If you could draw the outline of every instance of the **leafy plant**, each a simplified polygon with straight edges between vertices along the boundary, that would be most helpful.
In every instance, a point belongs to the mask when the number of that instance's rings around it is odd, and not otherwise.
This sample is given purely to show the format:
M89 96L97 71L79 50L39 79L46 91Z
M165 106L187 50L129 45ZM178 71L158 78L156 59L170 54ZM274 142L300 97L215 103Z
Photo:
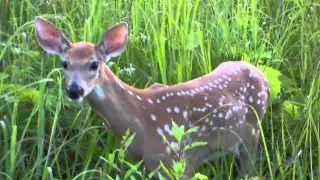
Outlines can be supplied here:
M184 152L197 147L202 146L206 146L208 142L200 142L196 141L191 143L192 144L185 144L185 142L183 142L184 137L192 133L196 133L197 132L199 127L193 127L185 131L185 129L183 125L179 126L174 122L176 121L172 121L172 132L173 136L177 141L179 147L183 147L183 149L178 151L167 141L165 136L163 134L162 137L167 142L169 147L174 151L178 158L178 161L173 163L172 167L173 168L169 169L162 163L160 165L161 167L164 171L170 178L171 179L177 179L177 180L181 178L184 172L186 164L186 159L182 155ZM198 173L196 177L200 177ZM202 178L204 177L203 175Z

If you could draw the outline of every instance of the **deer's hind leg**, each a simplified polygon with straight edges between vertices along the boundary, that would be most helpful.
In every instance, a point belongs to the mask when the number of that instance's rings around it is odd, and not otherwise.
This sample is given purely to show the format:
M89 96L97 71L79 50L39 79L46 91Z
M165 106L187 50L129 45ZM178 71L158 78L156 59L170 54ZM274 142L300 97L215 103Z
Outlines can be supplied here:
M252 128L246 137L246 139L243 139L242 143L239 144L239 152L237 156L236 156L239 161L240 165L240 170L243 175L247 175L246 174L250 176L258 174L257 173L257 171L255 167L255 163L257 156L259 140L259 128Z

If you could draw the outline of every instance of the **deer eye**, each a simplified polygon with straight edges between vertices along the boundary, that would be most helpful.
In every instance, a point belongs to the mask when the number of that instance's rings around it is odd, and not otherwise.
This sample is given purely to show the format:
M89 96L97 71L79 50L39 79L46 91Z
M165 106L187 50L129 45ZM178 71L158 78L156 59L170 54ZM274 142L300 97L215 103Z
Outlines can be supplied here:
M68 65L66 61L63 61L62 64L63 68L66 69L68 68Z
M90 70L97 70L98 68L98 62L94 61L96 62L92 62L90 65Z

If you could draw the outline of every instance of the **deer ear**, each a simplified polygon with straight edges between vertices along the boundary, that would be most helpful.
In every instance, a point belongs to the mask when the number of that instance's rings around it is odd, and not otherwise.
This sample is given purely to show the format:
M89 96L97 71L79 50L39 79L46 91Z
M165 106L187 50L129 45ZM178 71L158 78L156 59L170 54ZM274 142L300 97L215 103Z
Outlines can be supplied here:
M47 52L51 54L61 54L65 52L71 45L71 43L59 29L54 25L48 21L45 20L39 17L35 17L35 31L37 39L41 47Z
M120 55L123 51L124 50L128 40L128 25L126 22L122 22L118 24L109 29L104 35L103 38L103 40L97 45L99 49L100 50L104 53L105 57L105 61L108 61L111 57L115 57Z

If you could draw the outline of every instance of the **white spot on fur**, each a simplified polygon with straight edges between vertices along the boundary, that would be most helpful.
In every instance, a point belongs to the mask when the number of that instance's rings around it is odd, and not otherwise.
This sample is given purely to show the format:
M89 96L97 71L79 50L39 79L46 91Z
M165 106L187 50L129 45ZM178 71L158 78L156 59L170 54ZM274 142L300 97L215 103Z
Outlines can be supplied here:
M157 128L157 132L159 135L163 135L163 130L161 128Z
M128 89L128 93L133 96L133 92L129 90Z
M261 102L261 100L257 100L257 101L258 106Z
M177 107L174 107L174 111L177 113L181 112L179 111L181 110Z
M126 89L125 88L123 84L119 82L120 83L118 83L120 88L122 89Z
M238 111L238 106L234 106L232 107L233 111Z
M168 145L166 148L166 152L170 154L171 153L171 149Z
M187 117L188 115L187 111L184 111L183 114L184 119L187 120L189 118Z
M138 95L136 95L137 99L142 100L142 98Z
M148 99L148 102L151 104L153 104L153 101L150 99Z
M251 95L249 98L249 102L252 103L253 103L253 97Z
M171 142L171 147L175 150L179 150L180 148L180 147L178 143L174 141Z
M164 127L164 129L168 134L172 136L173 135L171 129L170 129L168 124L167 123Z
M169 107L165 110L169 113L171 113L171 108Z
M230 113L227 112L225 116L225 120L228 120L230 117Z
M156 115L152 114L151 115L151 119L154 121L158 120L157 119Z

